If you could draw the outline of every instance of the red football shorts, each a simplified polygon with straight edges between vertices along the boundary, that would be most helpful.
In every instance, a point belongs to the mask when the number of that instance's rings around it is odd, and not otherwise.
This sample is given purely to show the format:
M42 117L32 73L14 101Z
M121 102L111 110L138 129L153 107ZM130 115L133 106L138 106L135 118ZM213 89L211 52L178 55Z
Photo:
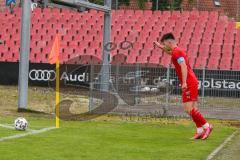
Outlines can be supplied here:
M188 85L188 88L182 91L182 102L184 103L188 102L197 101L198 99L198 85Z

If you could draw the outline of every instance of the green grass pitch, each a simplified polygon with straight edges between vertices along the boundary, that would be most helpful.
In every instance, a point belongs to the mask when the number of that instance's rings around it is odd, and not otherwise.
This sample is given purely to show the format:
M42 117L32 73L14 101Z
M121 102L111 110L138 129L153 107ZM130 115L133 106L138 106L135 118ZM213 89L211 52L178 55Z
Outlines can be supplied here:
M0 142L0 160L17 160L21 159L26 160L107 160L190 160L199 160L206 159L209 153L213 151L219 144L223 142L225 138L232 134L235 129L218 123L214 124L215 128L211 137L207 141L189 139L194 133L194 127L190 121L186 120L179 122L176 119L174 123L169 123L164 121L154 122L139 122L119 121L113 120L105 121L101 120L87 121L61 121L61 128L34 135L24 137ZM35 118L27 117L31 129L39 129L53 125L53 119L41 118ZM26 132L16 131L12 129L7 129L0 127L0 138L12 135L25 133ZM3 118L0 118L0 122L9 123L15 119L8 117L7 119Z

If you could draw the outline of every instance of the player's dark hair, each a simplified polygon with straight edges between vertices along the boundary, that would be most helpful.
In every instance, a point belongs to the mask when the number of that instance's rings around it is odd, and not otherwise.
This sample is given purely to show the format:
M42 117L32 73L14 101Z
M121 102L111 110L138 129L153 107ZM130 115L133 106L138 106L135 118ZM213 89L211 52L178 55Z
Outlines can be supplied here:
M166 33L168 34L164 34L161 39L161 42L164 42L166 40L175 40L175 38L173 34L171 33Z

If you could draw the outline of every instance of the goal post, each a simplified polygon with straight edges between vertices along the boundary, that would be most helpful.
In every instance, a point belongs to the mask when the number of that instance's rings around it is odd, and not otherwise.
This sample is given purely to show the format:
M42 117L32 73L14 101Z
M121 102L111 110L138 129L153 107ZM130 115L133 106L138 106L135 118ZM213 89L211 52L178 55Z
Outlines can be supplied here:
M29 63L30 41L30 30L31 14L30 10L31 6L30 4L30 0L27 0L23 2L22 11L22 15L21 42L21 49L19 69L19 89L18 108L19 110L23 109L27 109L28 97L28 81ZM58 4L58 6L67 6L71 8L78 8L83 7L98 10L104 12L104 29L103 42L103 46L107 44L110 41L111 37L111 0L104 0L104 6L99 5L87 2L80 0L56 0L51 2L54 3ZM110 65L109 67L110 59L110 51L106 50L102 46L102 64L101 75L104 75L100 77L102 83L101 89L105 91L108 91L109 87L110 71Z

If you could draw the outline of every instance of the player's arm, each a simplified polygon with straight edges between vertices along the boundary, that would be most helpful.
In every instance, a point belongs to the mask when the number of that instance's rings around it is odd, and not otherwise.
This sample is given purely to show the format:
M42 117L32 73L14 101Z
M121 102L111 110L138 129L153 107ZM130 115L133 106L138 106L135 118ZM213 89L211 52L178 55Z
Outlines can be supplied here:
M160 43L156 41L154 41L153 44L159 48L164 49L164 45L163 45Z
M171 52L171 51L162 44L156 41L154 41L153 44L159 48L163 50L163 51L168 53Z
M187 76L187 66L185 62L185 59L183 57L179 57L177 60L178 63L181 67L182 78L182 82L181 86L182 84L182 89L186 89L187 87L187 82L186 84Z

